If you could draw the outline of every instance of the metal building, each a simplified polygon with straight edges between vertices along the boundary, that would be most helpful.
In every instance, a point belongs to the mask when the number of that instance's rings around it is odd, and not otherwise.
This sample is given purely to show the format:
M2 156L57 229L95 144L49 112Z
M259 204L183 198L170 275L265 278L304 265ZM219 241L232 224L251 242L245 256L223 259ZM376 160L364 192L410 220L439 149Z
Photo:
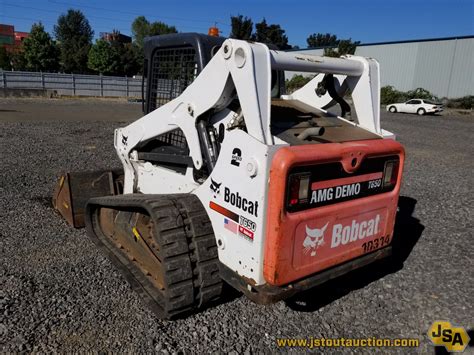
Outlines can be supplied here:
M474 36L457 37L406 41L365 44L358 45L355 55L375 58L379 61L381 70L381 86L390 85L401 91L406 91L422 87L428 90L438 97L456 98L468 95L474 95ZM296 51L307 54L323 55L324 49L307 49ZM290 78L296 73L288 72L286 76Z

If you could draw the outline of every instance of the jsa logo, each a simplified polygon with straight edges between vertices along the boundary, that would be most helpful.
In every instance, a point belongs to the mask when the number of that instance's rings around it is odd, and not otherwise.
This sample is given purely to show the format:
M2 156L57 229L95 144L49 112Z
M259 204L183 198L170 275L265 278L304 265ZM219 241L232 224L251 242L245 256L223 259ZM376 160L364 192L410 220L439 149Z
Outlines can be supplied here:
M450 322L444 321L437 321L433 323L428 331L428 337L430 338L434 345L440 346L444 346L448 352L460 352L464 351L469 342L470 339L466 331L463 327L453 327Z

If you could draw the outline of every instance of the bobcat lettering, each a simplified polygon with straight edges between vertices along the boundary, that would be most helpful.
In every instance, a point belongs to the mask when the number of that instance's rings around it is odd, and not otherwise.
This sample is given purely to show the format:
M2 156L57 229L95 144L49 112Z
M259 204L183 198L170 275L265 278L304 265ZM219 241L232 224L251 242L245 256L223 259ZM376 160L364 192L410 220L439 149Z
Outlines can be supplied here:
M336 224L333 226L331 248L334 248L340 245L340 244L345 245L351 242L355 242L359 239L362 239L374 236L379 232L380 215L378 213L375 217L367 221L356 222L358 221L352 219L352 224L344 226L341 224Z
M258 201L252 201L240 196L239 192L235 193L231 192L229 188L225 187L224 192L224 201L227 202L243 211L258 217Z

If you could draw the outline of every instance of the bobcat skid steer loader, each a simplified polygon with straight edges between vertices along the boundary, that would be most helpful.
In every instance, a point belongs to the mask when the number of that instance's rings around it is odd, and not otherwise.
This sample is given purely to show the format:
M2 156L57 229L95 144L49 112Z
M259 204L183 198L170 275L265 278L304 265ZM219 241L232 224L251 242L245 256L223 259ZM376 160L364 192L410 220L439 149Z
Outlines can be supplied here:
M102 180L105 196L89 199L85 210L81 211L89 235L123 273L143 300L161 317L170 318L198 309L220 297L224 280L256 302L265 304L277 301L390 255L404 159L404 150L391 133L381 129L379 114L379 64L373 59L351 56L336 59L271 50L266 45L231 39L226 40L188 34L153 37L146 42L148 79L145 116L125 127L116 129L114 139L115 148L123 166L123 174L99 172L93 181L96 185ZM281 74L285 70L318 74L308 84L290 95L281 95ZM328 113L326 109L339 102L347 92L351 93L357 119L353 121ZM56 201L75 203L73 190L63 178L62 191L57 192Z

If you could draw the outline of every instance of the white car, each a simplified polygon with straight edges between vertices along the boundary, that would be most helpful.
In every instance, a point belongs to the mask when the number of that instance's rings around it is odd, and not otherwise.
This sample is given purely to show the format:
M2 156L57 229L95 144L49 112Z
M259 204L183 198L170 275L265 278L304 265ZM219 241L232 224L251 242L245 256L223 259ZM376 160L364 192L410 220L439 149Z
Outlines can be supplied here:
M443 108L442 104L433 102L429 100L419 99L412 99L408 101L403 103L397 103L391 104L386 107L387 111L394 113L398 112L403 113L415 113L419 115L425 115L425 114L442 112Z

